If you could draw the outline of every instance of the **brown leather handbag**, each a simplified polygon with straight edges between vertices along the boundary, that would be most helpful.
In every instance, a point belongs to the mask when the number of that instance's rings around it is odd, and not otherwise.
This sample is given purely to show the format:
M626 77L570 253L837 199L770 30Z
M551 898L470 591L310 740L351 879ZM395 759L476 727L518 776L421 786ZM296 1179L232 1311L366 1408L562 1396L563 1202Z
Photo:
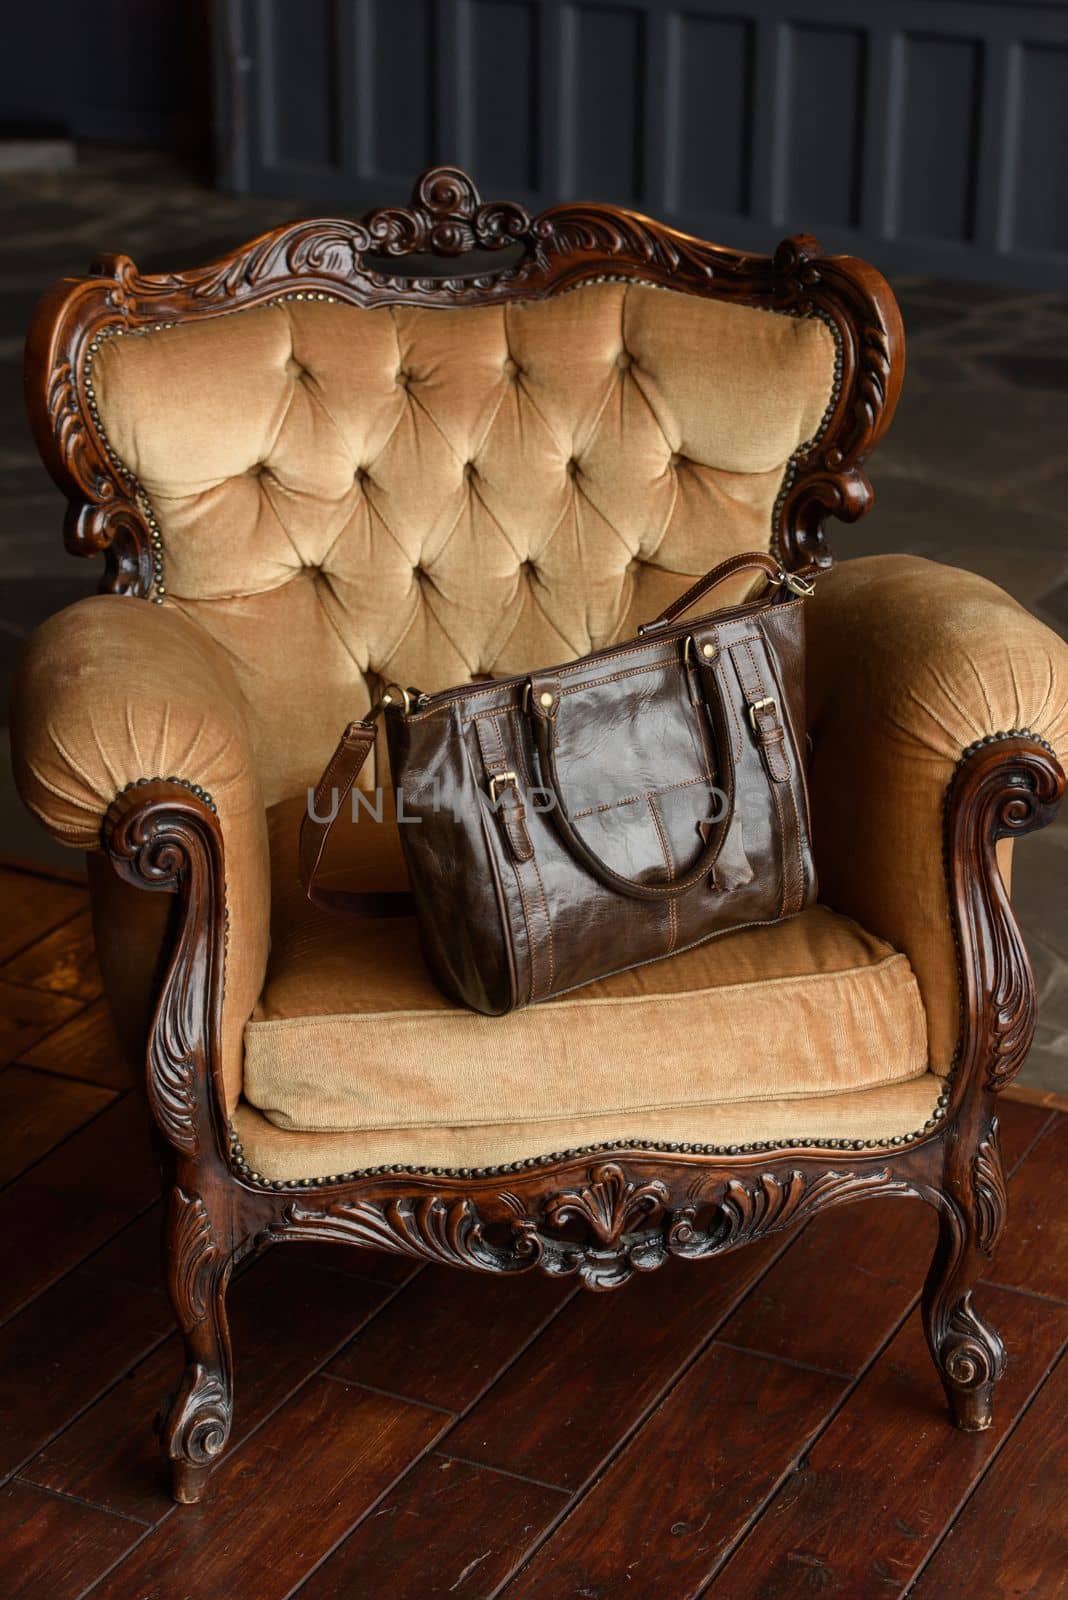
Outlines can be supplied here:
M358 912L404 910L403 897L369 896L330 884L322 870L325 845L375 739L376 714L384 710L398 821L425 958L443 992L482 1013L500 1014L684 950L744 925L771 923L798 913L815 895L804 764L804 577L784 573L768 555L736 556L716 567L630 640L549 670L427 694L392 687L366 719L349 724L310 802L301 830L301 880L315 903ZM763 573L768 583L758 598L684 622L683 615L724 581L752 569ZM373 826L353 797L353 826Z

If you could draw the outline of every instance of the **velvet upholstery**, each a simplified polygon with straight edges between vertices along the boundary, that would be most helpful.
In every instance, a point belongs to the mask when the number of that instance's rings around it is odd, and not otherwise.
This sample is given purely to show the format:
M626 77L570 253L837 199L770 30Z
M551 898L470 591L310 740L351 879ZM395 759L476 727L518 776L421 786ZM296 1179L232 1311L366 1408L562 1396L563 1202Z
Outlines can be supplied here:
M222 1025L223 1072L229 1109L236 1102L242 1082L242 1030L262 986L268 944L269 867L264 802L243 701L227 658L204 630L174 610L115 596L93 596L55 614L36 631L20 661L13 697L12 745L15 776L24 801L56 838L85 851L100 850L103 817L115 796L138 779L176 775L207 790L216 806L224 837L224 872L229 924ZM159 966L159 913L167 901L132 888L125 892L94 893L94 926L111 1003L124 1036L131 1019L147 1009L136 988ZM156 902L131 921L130 895Z
M471 309L361 308L302 299L104 342L93 368L98 409L113 446L138 476L162 529L167 596L223 644L250 706L252 736L268 805L315 781L342 727L391 679L429 690L569 659L631 632L722 556L767 545L772 507L791 453L817 432L831 391L835 345L825 323L647 287L613 283L587 286L546 301Z
M945 1081L931 1072L871 1088L797 1099L688 1105L684 1108L568 1119L549 1126L536 1122L424 1127L420 1129L300 1132L278 1128L254 1107L242 1100L233 1117L247 1163L264 1177L282 1179L325 1177L392 1163L471 1168L490 1167L538 1156L632 1140L727 1147L757 1141L851 1139L871 1141L917 1134L932 1115Z
M951 1064L960 1031L957 962L942 852L945 789L963 752L986 735L1023 728L1052 745L1062 765L1068 760L1068 645L996 586L976 575L910 556L884 556L846 562L820 581L808 617L809 719L813 745L810 780L815 852L822 899L907 955L920 986L928 1018L932 1069L944 1074Z

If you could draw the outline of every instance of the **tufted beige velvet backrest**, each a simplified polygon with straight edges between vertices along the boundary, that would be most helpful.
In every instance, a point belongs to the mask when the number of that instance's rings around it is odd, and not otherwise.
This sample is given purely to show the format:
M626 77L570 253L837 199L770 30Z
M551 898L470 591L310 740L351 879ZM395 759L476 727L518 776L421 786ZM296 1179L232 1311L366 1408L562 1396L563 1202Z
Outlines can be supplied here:
M357 307L308 296L102 343L93 371L99 415L113 448L138 479L162 531L165 602L192 614L229 651L250 704L269 804L316 779L343 723L364 713L384 682L395 680L426 689L553 664L627 635L723 555L768 546L773 506L793 453L817 434L832 391L835 343L826 323L636 284L600 283L536 301L472 308Z

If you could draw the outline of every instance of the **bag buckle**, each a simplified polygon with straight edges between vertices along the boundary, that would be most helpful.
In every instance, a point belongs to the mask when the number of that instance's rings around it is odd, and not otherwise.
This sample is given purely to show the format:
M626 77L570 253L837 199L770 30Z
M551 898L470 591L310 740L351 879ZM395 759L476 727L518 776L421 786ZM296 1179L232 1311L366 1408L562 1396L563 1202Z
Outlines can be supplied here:
M492 774L489 779L489 794L491 805L496 806L498 802L497 786L509 784L518 786L517 774L512 771L504 771L504 772Z
M749 721L754 735L759 737L761 732L758 720L758 713L770 710L778 721L778 708L776 700L772 697L765 697L751 703L748 708Z

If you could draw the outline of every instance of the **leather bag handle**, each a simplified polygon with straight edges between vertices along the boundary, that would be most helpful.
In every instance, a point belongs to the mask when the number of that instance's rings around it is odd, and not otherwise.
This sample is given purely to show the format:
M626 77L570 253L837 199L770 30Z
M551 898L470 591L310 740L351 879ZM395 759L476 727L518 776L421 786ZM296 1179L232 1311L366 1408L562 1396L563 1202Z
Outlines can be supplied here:
M693 890L711 874L733 818L735 783L732 747L721 692L716 680L720 662L720 650L711 632L704 636L699 631L692 639L704 705L709 711L719 762L719 785L726 798L723 814L712 827L696 860L680 878L662 882L640 882L616 872L596 854L574 827L562 800L556 754L557 720L562 699L559 682L546 675L535 675L529 683L528 708L544 786L551 791L554 803L550 813L558 834L573 857L606 887L631 898L653 902L676 899Z
M810 577L817 569L807 566L794 573L787 573L772 556L758 552L741 554L728 558L708 571L650 622L640 625L637 630L640 637L677 622L695 604L709 595L725 581L747 571L758 571L764 573L770 583L785 587L792 593L807 596L812 592Z

